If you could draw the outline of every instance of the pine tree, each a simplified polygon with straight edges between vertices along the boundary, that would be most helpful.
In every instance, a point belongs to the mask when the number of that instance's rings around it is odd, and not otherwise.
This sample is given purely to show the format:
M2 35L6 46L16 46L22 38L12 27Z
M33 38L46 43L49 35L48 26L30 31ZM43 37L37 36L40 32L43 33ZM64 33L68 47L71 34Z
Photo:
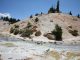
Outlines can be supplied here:
M52 33L55 37L56 41L61 41L62 39L62 28L60 26L56 25L55 28L56 29L52 31Z
M36 13L35 16L38 16L40 14Z
M80 18L80 15L78 13L77 17Z
M32 14L30 17L31 18L33 18Z
M53 8L53 6L49 9L48 13L55 13L55 8Z
M1 20L3 20L3 17L0 17Z
M60 3L59 5L59 0L57 2L56 12L57 10L58 14L60 12L59 7Z
M70 10L69 15L72 15L72 12Z
M41 12L41 16L43 13L44 12Z

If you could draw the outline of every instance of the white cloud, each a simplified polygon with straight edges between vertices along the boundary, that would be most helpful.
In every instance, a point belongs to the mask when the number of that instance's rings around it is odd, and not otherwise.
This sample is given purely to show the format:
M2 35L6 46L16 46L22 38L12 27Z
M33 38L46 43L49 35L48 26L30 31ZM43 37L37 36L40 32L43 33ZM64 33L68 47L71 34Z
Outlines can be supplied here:
M11 17L10 13L0 13L0 17L9 17L10 18Z

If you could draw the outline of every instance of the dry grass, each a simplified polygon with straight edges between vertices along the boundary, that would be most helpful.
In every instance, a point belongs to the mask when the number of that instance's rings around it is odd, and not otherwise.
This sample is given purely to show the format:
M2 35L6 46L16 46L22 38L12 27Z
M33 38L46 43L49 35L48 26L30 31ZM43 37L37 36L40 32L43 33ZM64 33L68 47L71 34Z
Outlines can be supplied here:
M67 52L66 55L67 59L65 60L71 60L72 58L72 60L77 57L80 57L80 53L76 52L77 53L73 52ZM80 60L79 58L78 60Z
M15 44L7 42L8 43L5 43L1 44L1 45L9 47L11 47L15 46Z
M65 60L69 60L72 59L76 57L75 53L71 52L67 52L66 55L67 59Z
M59 53L55 51L52 51L51 50L50 55L57 60L61 59L60 58L60 54Z
M55 60L59 60L63 58L60 57L63 55L65 56L65 60L71 60L75 59L80 60L80 58L77 57L80 57L80 53L78 52L68 52L64 51L61 53L60 53L56 51L50 51L48 55L49 57L49 55L53 57ZM65 55L65 53L66 53L66 54Z

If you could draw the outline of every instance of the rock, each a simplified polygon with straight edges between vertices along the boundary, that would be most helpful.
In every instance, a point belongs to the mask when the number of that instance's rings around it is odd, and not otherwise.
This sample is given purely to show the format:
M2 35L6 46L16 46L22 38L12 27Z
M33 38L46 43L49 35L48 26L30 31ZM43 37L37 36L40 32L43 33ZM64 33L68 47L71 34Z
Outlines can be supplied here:
M51 33L46 33L48 34L44 34L44 36L51 40L55 40L54 34L53 36Z

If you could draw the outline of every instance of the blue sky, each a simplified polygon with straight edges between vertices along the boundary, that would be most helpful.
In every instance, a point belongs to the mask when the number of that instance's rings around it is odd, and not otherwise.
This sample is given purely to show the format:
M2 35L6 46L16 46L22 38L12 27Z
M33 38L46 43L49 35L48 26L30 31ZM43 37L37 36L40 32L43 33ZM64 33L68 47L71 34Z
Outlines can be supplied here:
M42 13L47 13L48 9L53 5L55 8L57 0L0 0L0 13L7 13L11 15L12 17L22 19L29 17L31 14L33 15L37 13L44 12ZM65 13L69 13L67 12L72 11L73 15L77 15L79 13L80 15L80 0L60 0L60 10Z

